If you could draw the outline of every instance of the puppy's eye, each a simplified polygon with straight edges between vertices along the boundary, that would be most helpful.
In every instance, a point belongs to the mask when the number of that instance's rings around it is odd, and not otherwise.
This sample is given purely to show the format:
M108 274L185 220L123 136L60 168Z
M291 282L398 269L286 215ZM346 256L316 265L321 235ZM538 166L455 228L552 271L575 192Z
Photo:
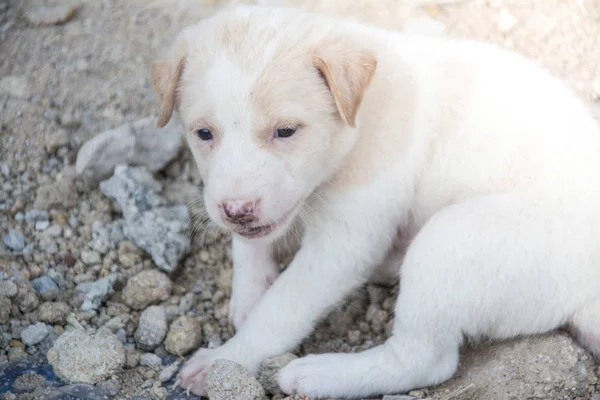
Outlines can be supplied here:
M292 136L298 130L298 126L294 126L290 127L282 127L278 128L275 132L275 137L284 138L286 138Z
M198 137L202 140L205 141L212 140L213 138L212 132L208 129L204 128L203 129L199 129L195 132Z

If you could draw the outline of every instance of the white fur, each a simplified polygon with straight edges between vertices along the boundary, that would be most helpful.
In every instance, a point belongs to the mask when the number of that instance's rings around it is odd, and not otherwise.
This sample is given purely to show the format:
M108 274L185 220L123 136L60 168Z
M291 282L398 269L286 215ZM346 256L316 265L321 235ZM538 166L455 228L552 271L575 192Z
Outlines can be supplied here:
M402 273L393 334L385 344L361 353L308 356L294 361L282 370L278 379L284 392L320 397L354 397L400 392L440 383L455 374L463 336L500 339L546 332L570 323L590 349L600 354L600 129L584 105L562 83L526 59L492 46L473 42L411 36L316 15L267 8L239 7L219 13L184 32L188 63L182 79L180 113L189 131L189 142L206 184L206 206L214 221L231 230L218 213L215 203L230 198L262 199L261 220L274 221L301 203L293 218L268 237L256 240L234 239L234 278L231 311L237 334L219 349L198 351L181 371L180 382L196 393L203 393L203 378L214 359L225 358L239 362L255 373L263 359L295 349L329 311L366 282L384 261ZM375 53L379 65L358 112L355 130L320 110L333 108L328 91L303 70L302 49L335 33ZM313 122L297 139L257 144L254 134L264 118L249 101L262 70L279 61L283 66L273 77L274 91L284 88L271 114ZM297 222L303 222L302 246L291 263L267 291L268 283L278 274L271 256L271 244ZM216 33L243 20L252 21L247 46L236 52L221 47ZM212 143L200 143L193 135L198 118L209 119L221 136ZM406 253L389 254L400 230L405 239Z

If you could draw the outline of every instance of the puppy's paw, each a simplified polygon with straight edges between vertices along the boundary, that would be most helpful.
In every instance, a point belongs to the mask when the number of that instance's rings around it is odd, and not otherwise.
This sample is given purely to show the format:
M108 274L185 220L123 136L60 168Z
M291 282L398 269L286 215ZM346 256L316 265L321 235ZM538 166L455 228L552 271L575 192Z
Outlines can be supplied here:
M219 348L215 349L199 349L185 364L179 373L177 379L175 386L180 387L199 396L205 396L204 384L206 376L210 368L217 358L221 358Z
M324 354L322 355L309 355L291 362L279 372L278 381L281 390L285 393L291 395L295 394L318 398L323 397L329 397L332 393L336 393L343 389L344 381L339 377L343 375L344 364L339 354Z
M229 304L229 321L234 327L238 331L254 307L277 278L278 276L278 270L274 268L266 271L264 275L256 279L241 283L235 286Z

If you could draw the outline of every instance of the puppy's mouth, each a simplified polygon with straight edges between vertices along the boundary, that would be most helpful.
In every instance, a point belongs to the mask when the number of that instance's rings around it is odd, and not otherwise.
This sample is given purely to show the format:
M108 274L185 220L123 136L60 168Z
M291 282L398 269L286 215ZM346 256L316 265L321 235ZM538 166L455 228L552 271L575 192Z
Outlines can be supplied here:
M284 214L281 218L276 221L261 225L251 224L235 225L232 230L237 234L245 238L250 239L255 239L262 238L267 236L276 230L280 227L285 225L289 220L295 212L298 207L298 203L294 207Z

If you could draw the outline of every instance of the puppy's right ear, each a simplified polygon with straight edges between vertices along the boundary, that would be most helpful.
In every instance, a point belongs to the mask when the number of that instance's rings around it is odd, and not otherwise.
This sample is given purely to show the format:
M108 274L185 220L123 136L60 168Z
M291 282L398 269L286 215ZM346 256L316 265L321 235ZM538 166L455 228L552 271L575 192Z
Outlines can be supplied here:
M168 59L158 60L153 63L151 75L154 87L161 100L161 104L157 124L159 128L164 127L170 120L177 101L177 89L181 75L185 66L186 58L184 54L179 57L174 59Z

